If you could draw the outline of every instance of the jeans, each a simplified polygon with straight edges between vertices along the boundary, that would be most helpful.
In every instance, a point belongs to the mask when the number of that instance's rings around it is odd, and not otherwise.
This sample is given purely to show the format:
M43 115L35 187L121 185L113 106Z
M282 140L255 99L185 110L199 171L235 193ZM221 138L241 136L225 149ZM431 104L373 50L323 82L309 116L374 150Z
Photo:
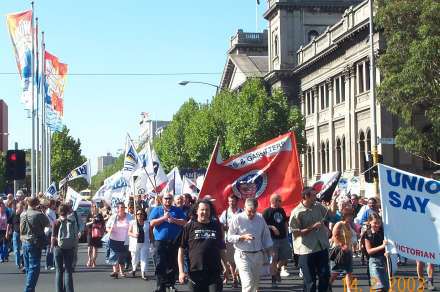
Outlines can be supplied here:
M223 285L221 277L221 272L199 271L195 272L189 272L189 279L188 286L190 292L219 292L223 291Z
M17 267L21 267L23 264L23 258L21 252L22 244L20 238L19 232L15 232L14 230L12 237L13 246L13 250L15 255L15 263Z
M316 292L316 278L317 276L319 281L318 288L318 292L327 292L328 290L330 277L329 258L327 249L325 249L320 251L309 254L299 255L299 265L303 273L303 291L308 292Z
M35 292L35 288L38 281L39 276L40 272L41 254L41 248L39 248L35 245L28 242L23 242L23 251L24 265L26 273L25 285L24 292Z
M54 267L54 256L52 248L51 250L51 245L50 242L46 248L46 269L53 267ZM46 237L50 239L52 234L50 232Z
M9 252L8 249L8 241L6 238L6 230L0 230L0 259L2 262L7 260Z
M176 276L178 271L177 261L177 257L178 245L171 241L154 241L155 249L156 263L156 267L155 275L156 273L157 291L165 292L165 288L170 286L174 286L176 280Z
M62 249L58 247L55 247L53 252L54 254L55 265L56 269L55 282L56 292L74 292L73 281L73 263L74 249Z

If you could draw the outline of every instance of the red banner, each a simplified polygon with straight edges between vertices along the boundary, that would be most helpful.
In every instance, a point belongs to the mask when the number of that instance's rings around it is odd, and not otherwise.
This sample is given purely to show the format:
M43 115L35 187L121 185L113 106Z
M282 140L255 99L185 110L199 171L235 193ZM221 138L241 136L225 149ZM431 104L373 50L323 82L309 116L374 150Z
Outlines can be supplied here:
M235 193L240 199L239 205L242 206L247 194L237 185L237 182L246 181L255 183L256 187L255 197L258 199L259 206L257 211L261 212L266 208L270 206L270 196L275 193L280 195L282 199L282 206L288 215L301 199L300 194L303 188L298 155L294 133L289 132L253 148L242 154L232 157L226 161L222 161L219 152L219 146L217 143L213 152L204 183L199 196L201 198L208 195L215 199L214 204L219 215L227 206L227 198L231 193Z

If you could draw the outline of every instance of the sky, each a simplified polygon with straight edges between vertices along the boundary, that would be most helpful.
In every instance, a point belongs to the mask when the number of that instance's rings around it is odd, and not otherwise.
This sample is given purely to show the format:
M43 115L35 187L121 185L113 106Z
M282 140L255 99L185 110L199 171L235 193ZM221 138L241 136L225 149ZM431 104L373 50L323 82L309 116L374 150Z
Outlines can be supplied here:
M204 102L215 94L215 87L197 84L177 85L182 80L200 81L218 84L226 62L230 39L240 28L249 33L257 31L256 14L260 31L267 27L267 22L262 16L266 8L266 1L262 1L256 12L256 0L196 0L182 1L178 0L162 1L130 0L121 1L111 0L65 0L61 1L35 0L35 14L39 19L39 30L45 32L46 50L60 58L61 62L69 64L69 72L64 97L64 123L70 130L70 134L81 141L83 154L92 161L92 172L96 171L98 157L110 152L114 155L124 147L127 132L134 138L138 136L140 112L148 112L152 119L171 120L173 115L186 100L191 97L200 102ZM9 113L9 149L18 141L19 149L31 147L31 122L19 100L20 86L18 74L4 74L18 72L11 42L6 25L6 14L30 9L30 1L1 0L0 14L3 18L3 29L0 28L0 98L7 102ZM131 73L152 74L147 76L122 75ZM99 74L123 74L112 76Z

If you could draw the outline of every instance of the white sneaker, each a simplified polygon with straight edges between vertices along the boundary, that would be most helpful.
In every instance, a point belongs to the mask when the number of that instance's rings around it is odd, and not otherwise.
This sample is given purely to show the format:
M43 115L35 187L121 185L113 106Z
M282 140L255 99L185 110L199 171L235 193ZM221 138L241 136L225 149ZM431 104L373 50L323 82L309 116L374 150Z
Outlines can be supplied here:
M303 273L300 267L299 272L299 277L302 278L303 278Z
M286 269L284 268L282 268L280 272L280 276L283 277L288 277L290 275Z

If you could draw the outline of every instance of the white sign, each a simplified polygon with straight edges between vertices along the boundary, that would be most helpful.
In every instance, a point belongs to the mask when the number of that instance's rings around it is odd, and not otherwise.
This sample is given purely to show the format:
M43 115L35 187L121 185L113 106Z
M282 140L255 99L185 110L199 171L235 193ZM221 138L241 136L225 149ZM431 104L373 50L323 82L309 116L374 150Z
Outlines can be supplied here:
M378 139L377 144L381 144L394 145L395 143L395 138L382 138L378 137L377 139L377 141Z
M380 164L378 164L379 172L380 189L385 237L390 243L387 249L394 253L398 253L402 256L411 259L436 264L440 264L440 182L435 180L413 174L394 168Z
M72 188L68 187L66 195L66 201L71 201L72 203L72 208L75 212L78 208L80 203L83 199L81 195L74 190Z

